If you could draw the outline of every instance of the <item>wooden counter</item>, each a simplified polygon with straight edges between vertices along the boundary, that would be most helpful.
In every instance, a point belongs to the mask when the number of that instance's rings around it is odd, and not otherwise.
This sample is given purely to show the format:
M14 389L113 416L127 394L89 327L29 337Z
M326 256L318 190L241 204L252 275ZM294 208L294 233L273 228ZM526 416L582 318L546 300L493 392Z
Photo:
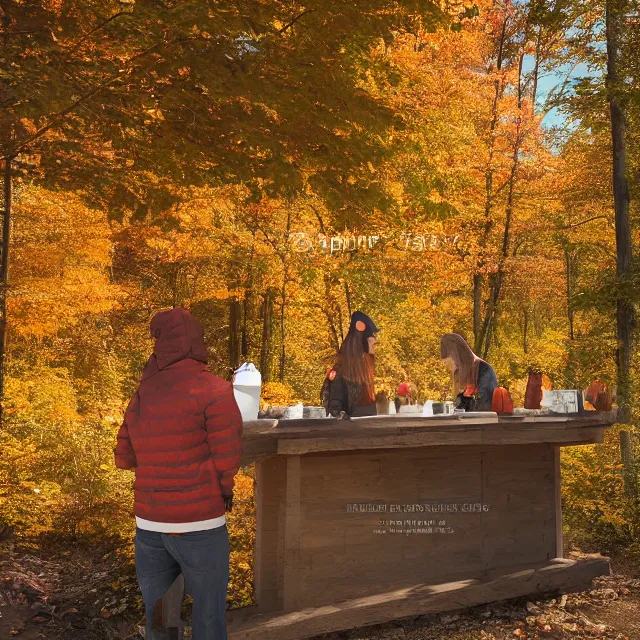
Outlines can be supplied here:
M398 415L368 417L345 421L334 419L261 420L245 422L243 429L243 466L274 455L298 455L326 451L411 447L501 445L554 444L563 446L601 442L605 428L610 424L597 418L559 417L520 417L514 416L498 418L496 414L487 412L482 415L474 414L434 417L409 417Z
M433 611L450 609L534 592L585 587L594 576L608 572L608 561L594 557L580 562L563 561L560 486L559 446L601 443L607 424L593 418L531 417L499 417L491 413L445 417L381 416L343 421L328 419L278 421L262 420L245 423L243 441L244 463L256 462L257 535L255 565L256 611L231 612L229 638L296 638Z
M601 442L608 423L597 418L528 417L499 418L489 414L423 418L403 415L370 417L344 421L334 419L260 420L244 423L243 464L256 463L256 511L255 588L258 607L229 612L229 640L260 639L288 640L437 611L444 611L527 594L586 587L594 576L609 573L608 561L598 555L578 561L563 559L559 447Z

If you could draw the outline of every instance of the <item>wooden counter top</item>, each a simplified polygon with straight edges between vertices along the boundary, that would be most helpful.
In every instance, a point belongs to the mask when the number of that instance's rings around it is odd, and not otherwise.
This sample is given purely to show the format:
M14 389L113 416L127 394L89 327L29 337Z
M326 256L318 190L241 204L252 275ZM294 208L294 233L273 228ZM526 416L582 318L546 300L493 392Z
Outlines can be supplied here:
M490 413L427 417L403 414L352 419L255 420L244 423L242 464L255 462L256 528L254 584L258 608L230 613L229 640L293 640L389 620L555 590L566 591L587 587L593 577L609 573L609 560L600 557L577 560L563 560L560 450L561 446L602 442L606 428L615 422L615 415L603 413L585 416L499 416ZM179 582L173 612L178 621L184 582Z
M344 421L332 418L287 420L265 419L245 422L243 426L243 465L275 455L298 455L320 452L399 448L410 447L516 445L547 443L562 446L599 443L603 441L604 431L613 423L610 414L579 417L547 416L511 416L499 417L494 413L481 414L474 414L426 417L406 415L375 416Z

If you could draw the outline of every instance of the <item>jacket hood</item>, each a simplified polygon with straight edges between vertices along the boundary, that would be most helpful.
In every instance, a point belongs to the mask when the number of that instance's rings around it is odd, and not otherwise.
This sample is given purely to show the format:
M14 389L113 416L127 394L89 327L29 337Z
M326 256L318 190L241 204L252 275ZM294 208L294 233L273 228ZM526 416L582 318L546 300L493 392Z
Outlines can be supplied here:
M207 363L207 352L202 325L183 307L176 307L171 310L158 313L153 318L150 325L151 334L155 341L153 353L146 366L143 374L144 378L179 361L189 358L203 363Z

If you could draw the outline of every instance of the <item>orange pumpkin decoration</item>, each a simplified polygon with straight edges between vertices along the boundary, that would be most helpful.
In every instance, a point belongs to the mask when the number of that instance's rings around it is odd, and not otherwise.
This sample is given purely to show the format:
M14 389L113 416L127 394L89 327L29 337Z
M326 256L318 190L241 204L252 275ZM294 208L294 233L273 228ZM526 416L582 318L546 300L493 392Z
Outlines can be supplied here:
M495 388L492 398L491 410L501 415L513 414L514 408L513 402L507 389L501 387Z

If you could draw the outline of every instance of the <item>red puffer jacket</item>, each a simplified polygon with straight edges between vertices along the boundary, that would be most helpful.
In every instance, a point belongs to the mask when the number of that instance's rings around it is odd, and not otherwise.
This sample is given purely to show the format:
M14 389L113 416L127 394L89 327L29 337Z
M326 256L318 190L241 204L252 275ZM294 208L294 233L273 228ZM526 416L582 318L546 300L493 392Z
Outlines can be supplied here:
M154 351L145 367L139 387L126 410L124 422L119 432L115 455L117 468L135 469L135 515L146 520L169 523L197 522L224 515L224 495L232 495L235 475L240 464L242 419L233 394L232 385L209 372L205 362L207 358L202 326L181 306L172 310L156 314L151 323L151 333L155 340Z

